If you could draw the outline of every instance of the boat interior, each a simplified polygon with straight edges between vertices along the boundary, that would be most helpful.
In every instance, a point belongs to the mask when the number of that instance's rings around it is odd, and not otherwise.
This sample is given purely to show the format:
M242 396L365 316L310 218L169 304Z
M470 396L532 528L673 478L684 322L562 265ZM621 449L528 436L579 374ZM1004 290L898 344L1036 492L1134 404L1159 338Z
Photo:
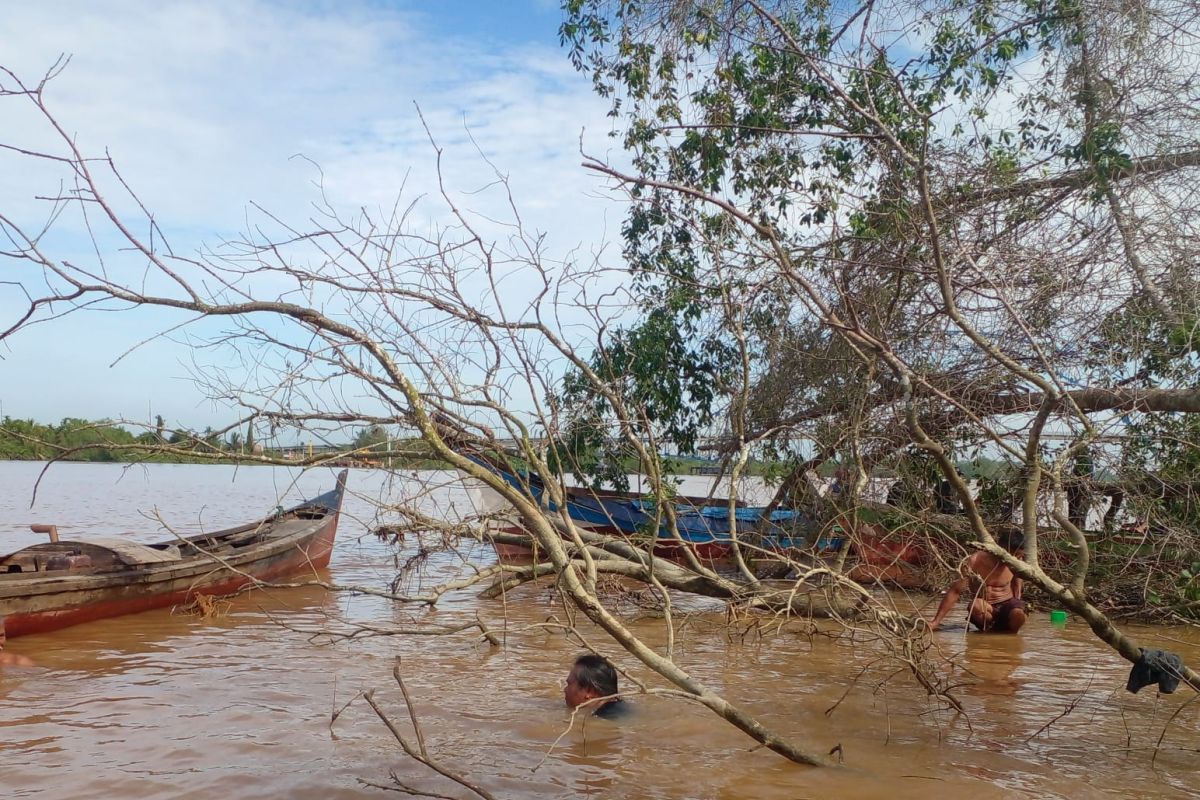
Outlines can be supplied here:
M197 535L166 542L145 544L117 537L90 537L85 540L64 540L37 543L0 558L0 580L6 575L57 572L71 573L96 572L177 561L208 555L226 556L267 540L280 538L308 528L313 520L323 519L329 511L323 508L302 508L289 512L283 516L224 531Z

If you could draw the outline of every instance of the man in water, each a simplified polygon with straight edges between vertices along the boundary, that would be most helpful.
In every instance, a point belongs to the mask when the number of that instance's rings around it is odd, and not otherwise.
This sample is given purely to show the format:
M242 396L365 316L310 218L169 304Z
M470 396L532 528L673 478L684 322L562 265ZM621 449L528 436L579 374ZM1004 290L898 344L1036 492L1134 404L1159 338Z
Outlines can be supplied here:
M973 598L968 613L970 622L982 631L1016 633L1026 622L1025 602L1021 599L1022 582L1005 564L1001 559L985 551L978 551L965 558L960 566L960 578L949 587L930 623L931 628L935 631L954 606L962 593L970 589ZM1023 537L1019 532L1006 531L1000 538L1000 544L1016 558L1023 558Z
M618 696L618 681L617 672L609 661L601 656L593 654L583 654L576 659L565 683L564 695L567 706L574 709L589 701L607 697L611 698L595 707L594 716L611 719L619 718L628 713L629 705Z

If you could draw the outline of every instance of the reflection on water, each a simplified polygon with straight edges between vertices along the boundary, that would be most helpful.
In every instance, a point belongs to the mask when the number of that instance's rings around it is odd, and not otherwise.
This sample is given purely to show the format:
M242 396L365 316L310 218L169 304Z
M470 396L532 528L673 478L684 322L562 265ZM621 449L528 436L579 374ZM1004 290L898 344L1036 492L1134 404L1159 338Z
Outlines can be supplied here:
M1015 695L1019 684L1013 677L1022 660L1025 638L1016 635L972 633L966 636L962 660L965 670L978 681L970 686L979 695Z
M967 793L973 798L1192 796L1200 754L1200 717L1186 689L1168 698L1122 691L1128 666L1076 624L1056 629L1037 613L1018 637L949 630L938 634L938 645L956 664L965 716L938 709L905 677L884 680L895 670L867 645L787 631L766 638L726 636L719 616L698 614L676 632L677 659L694 675L759 716L764 723L816 750L842 745L847 769L813 771L783 761L695 706L657 697L634 697L635 715L622 724L593 719L570 730L559 683L579 648L538 625L563 611L545 587L524 587L502 601L483 601L469 591L449 597L435 611L401 608L381 599L328 594L315 588L251 593L231 600L225 615L207 619L159 610L12 641L13 649L33 657L38 666L0 671L0 741L7 797L346 798L383 795L358 783L359 777L385 783L390 769L414 786L457 797L464 793L403 756L384 727L356 694L370 688L395 721L408 729L402 698L390 674L397 655L432 753L504 798L627 797L672 798L920 797ZM52 522L68 533L129 531L144 541L164 536L145 515L159 509L169 523L187 529L235 524L328 487L333 473L159 464L127 471L104 465L56 465L30 510L30 486L40 465L0 463L0 551L32 542L28 522ZM368 499L386 485L383 474L354 470L348 506L328 577L339 583L385 587L416 546L411 540L399 554L367 533L378 520ZM471 637L378 637L316 645L310 632L355 620L378 625L453 624L478 614L506 636L507 648L494 650ZM1184 629L1138 631L1145 643L1200 658L1200 636ZM423 565L426 586L491 557L479 549ZM428 511L453 515L466 510L466 494L442 486L423 499ZM661 622L646 617L631 626L654 645L666 643ZM615 648L608 654L652 686L663 685ZM450 476L421 475L441 484Z

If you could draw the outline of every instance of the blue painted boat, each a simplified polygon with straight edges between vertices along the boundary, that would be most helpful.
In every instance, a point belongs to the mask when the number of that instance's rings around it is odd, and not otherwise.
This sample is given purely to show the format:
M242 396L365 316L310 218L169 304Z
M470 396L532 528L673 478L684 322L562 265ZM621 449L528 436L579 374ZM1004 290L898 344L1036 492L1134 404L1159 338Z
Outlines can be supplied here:
M702 558L715 559L729 555L732 546L733 526L727 505L710 505L708 498L677 497L675 505L677 540L664 516L658 522L656 551L669 551L685 546L691 548ZM654 502L634 493L605 490L599 491L570 487L565 490L567 512L571 519L601 533L626 536L647 533L655 527L658 510ZM797 511L777 509L772 512L763 532L763 546L776 551L804 547L807 539L790 533L806 521ZM523 471L514 471L489 458L470 453L462 453L465 457L493 472L509 484L554 512L560 510L556 504L545 499L545 486L540 477ZM738 506L733 510L739 538L749 535L764 526L765 507Z

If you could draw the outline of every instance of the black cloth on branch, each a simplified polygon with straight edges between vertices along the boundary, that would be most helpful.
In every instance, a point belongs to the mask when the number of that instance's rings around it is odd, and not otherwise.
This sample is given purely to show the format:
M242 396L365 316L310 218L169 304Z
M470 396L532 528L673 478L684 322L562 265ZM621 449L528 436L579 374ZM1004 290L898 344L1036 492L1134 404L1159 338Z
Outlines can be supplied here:
M1129 692L1134 693L1149 685L1157 683L1161 694L1172 694L1180 683L1183 665L1180 657L1168 651L1140 648L1141 656L1131 669L1126 688Z

